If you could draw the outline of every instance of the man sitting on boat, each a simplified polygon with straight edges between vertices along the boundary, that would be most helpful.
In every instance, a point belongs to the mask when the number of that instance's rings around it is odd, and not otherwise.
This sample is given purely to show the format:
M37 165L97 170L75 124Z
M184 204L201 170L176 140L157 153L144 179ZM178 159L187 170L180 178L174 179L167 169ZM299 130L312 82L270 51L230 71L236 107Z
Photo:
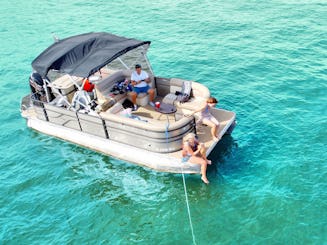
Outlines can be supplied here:
M153 104L154 96L154 89L153 89L147 84L150 83L150 79L147 73L148 72L143 71L141 65L136 63L135 67L135 71L132 72L131 77L131 83L133 86L133 91L129 94L131 94L131 99L134 105L134 110L137 110L136 98L139 93L148 93L149 95L149 104L154 107L154 102Z

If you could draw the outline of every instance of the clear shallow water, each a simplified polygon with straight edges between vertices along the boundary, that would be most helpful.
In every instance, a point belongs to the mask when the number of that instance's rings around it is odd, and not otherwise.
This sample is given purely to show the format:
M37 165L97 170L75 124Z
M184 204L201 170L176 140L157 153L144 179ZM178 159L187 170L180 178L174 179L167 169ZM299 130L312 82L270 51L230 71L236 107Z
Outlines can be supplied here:
M149 55L156 75L194 79L210 87L213 95L220 100L219 107L237 112L238 125L231 137L225 137L211 157L214 163L208 170L209 186L202 185L198 176L186 176L195 235L198 244L325 244L327 240L327 203L326 131L327 111L327 50L327 5L322 1L272 1L265 3L258 1L166 1L160 4L149 1L116 1L112 3L105 1L32 1L1 2L0 25L1 40L0 51L1 114L0 133L1 137L0 200L0 244L76 243L119 244L192 244L192 239L188 221L181 176L155 172L126 163L29 130L19 113L20 98L29 92L28 83L31 61L43 50L52 43L51 32L63 37L91 31L107 31L120 35L152 41Z

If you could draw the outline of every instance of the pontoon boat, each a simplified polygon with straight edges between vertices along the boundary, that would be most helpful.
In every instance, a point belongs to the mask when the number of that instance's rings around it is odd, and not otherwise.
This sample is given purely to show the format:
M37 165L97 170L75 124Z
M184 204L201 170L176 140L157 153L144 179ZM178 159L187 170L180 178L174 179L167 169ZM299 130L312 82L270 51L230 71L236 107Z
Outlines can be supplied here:
M208 156L218 142L212 140L209 127L196 124L197 116L186 116L197 110L210 95L208 88L200 83L176 78L165 78L154 75L146 54L151 42L122 37L107 33L87 33L58 40L39 55L32 63L33 71L29 79L31 92L22 99L21 108L21 114L27 121L28 127L44 133L120 159L159 171L177 173L200 173L200 165L181 162L182 138L190 132L196 133L200 141L205 143ZM125 106L130 97L128 84L135 64L141 64L143 69L149 74L152 87L155 91L155 102L161 102L163 110L150 106L148 94L139 94L137 98L138 110L132 112ZM231 133L235 124L235 112L215 108L210 110L220 123L219 134L222 138L223 134ZM178 101L178 96L183 93L184 86L191 86L191 94L187 101Z

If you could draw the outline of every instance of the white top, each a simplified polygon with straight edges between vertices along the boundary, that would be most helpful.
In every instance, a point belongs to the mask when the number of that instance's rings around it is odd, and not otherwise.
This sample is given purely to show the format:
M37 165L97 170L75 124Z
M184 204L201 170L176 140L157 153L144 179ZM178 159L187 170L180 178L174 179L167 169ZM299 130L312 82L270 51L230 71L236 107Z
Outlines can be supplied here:
M142 70L141 69L141 73L139 74L135 71L132 72L131 76L131 80L134 81L138 82L146 79L149 77L147 73L148 72L146 72ZM134 87L146 87L147 85L148 84L144 81L140 83L135 85Z

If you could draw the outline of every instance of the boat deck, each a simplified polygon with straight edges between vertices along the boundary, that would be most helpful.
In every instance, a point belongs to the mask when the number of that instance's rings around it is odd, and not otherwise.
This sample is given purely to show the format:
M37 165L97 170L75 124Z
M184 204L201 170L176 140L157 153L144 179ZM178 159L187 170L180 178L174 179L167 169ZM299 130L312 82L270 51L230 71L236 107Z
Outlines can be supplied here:
M138 110L133 112L133 115L138 116L145 120L149 120L149 123L162 124L166 125L179 119L184 116L184 115L177 111L176 114L170 114L166 115L162 114L149 105L141 107L139 107ZM217 143L217 142L212 140L211 131L210 127L202 124L196 125L196 133L198 137L200 142L204 143L207 150L207 155L210 153ZM219 119L220 125L218 132L221 137L223 136L230 124L230 118L224 120ZM181 150L174 152L168 154L171 156L177 158L181 158L182 154ZM221 113L225 111L220 111Z

